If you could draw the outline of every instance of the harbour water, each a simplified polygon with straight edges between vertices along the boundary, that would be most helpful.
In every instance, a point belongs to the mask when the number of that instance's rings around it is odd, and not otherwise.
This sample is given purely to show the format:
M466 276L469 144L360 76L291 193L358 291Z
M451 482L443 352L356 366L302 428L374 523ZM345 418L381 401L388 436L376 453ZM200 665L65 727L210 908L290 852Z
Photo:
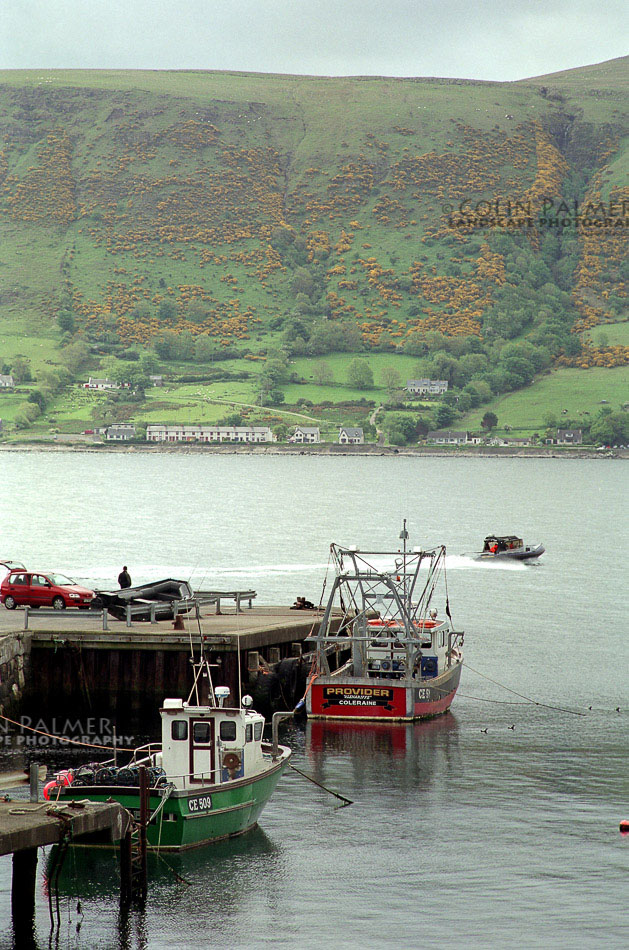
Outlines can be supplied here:
M626 538L626 463L610 460L403 458L82 454L0 453L2 555L41 569L55 568L95 586L111 586L125 563L135 583L167 576L190 578L204 588L256 587L260 603L291 603L298 594L317 602L324 582L330 541L372 547L394 545L405 517L413 545L447 544L449 594L455 625L467 631L461 688L449 715L407 726L288 725L281 736L294 748L294 765L355 802L348 808L292 771L284 776L257 829L246 837L179 856L153 860L147 909L120 920L115 857L104 852L71 851L59 885L61 924L54 946L96 948L280 947L623 948L629 944L625 907L629 838L619 835L618 821L629 816ZM483 564L469 557L489 532L514 533L547 546L538 564ZM28 749L3 735L0 769L18 768L30 758L60 767L77 755L38 747ZM11 948L10 859L0 858L0 948ZM40 855L37 891L37 946L50 945L46 872L49 855ZM117 723L119 732L142 731L142 724ZM54 710L27 710L50 719Z

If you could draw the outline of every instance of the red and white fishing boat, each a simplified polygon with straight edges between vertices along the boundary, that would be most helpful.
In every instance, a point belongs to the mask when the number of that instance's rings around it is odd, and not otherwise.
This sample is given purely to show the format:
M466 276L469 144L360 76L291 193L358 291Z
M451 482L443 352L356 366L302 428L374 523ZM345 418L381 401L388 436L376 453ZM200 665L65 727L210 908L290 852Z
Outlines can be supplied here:
M320 719L409 721L438 715L449 710L459 684L462 665L463 632L454 630L448 601L444 545L427 551L407 548L408 534L405 521L400 537L404 546L398 551L364 551L332 544L331 555L336 567L336 575L318 633L308 639L315 644L315 662L305 698L307 716ZM333 669L336 657L350 648L350 659L337 669ZM444 594L444 617L440 616L435 602L438 591Z

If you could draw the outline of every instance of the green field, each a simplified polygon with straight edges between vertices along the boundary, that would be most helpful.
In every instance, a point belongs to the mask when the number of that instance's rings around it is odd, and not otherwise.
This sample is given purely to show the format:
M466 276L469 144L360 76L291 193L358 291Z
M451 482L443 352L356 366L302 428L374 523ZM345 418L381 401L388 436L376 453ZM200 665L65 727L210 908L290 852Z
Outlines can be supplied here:
M606 324L597 327L587 333L587 337L597 346L599 338L607 340L606 345L613 346L618 344L627 346L629 343L629 320L624 322L612 324Z
M560 369L547 376L541 377L533 386L501 397L463 417L460 425L469 429L479 429L483 414L490 409L498 416L498 428L502 430L505 424L526 434L545 429L544 418L547 413L554 414L560 427L568 419L572 425L588 424L606 403L616 411L629 402L629 368L624 367L615 369Z

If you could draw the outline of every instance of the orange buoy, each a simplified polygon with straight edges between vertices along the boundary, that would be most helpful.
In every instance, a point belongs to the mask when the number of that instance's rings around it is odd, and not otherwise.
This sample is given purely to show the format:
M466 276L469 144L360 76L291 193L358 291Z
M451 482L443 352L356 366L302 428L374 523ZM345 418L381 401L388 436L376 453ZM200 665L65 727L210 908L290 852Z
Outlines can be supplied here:
M619 829L621 833L625 834L629 834L629 820L625 819L620 821Z

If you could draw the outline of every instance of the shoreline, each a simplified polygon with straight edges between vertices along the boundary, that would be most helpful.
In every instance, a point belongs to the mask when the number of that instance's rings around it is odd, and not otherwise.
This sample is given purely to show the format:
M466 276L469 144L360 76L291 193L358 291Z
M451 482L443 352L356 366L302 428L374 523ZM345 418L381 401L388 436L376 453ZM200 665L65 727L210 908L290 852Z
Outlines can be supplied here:
M407 446L397 447L368 444L352 446L328 443L314 445L302 444L239 444L149 443L145 444L111 443L96 443L70 441L57 443L49 442L0 443L0 452L62 452L135 454L139 453L158 454L273 455L288 455L328 457L340 456L385 457L501 458L624 459L629 458L629 449L608 449L601 451L595 448L583 447L534 446L526 447L500 446Z

